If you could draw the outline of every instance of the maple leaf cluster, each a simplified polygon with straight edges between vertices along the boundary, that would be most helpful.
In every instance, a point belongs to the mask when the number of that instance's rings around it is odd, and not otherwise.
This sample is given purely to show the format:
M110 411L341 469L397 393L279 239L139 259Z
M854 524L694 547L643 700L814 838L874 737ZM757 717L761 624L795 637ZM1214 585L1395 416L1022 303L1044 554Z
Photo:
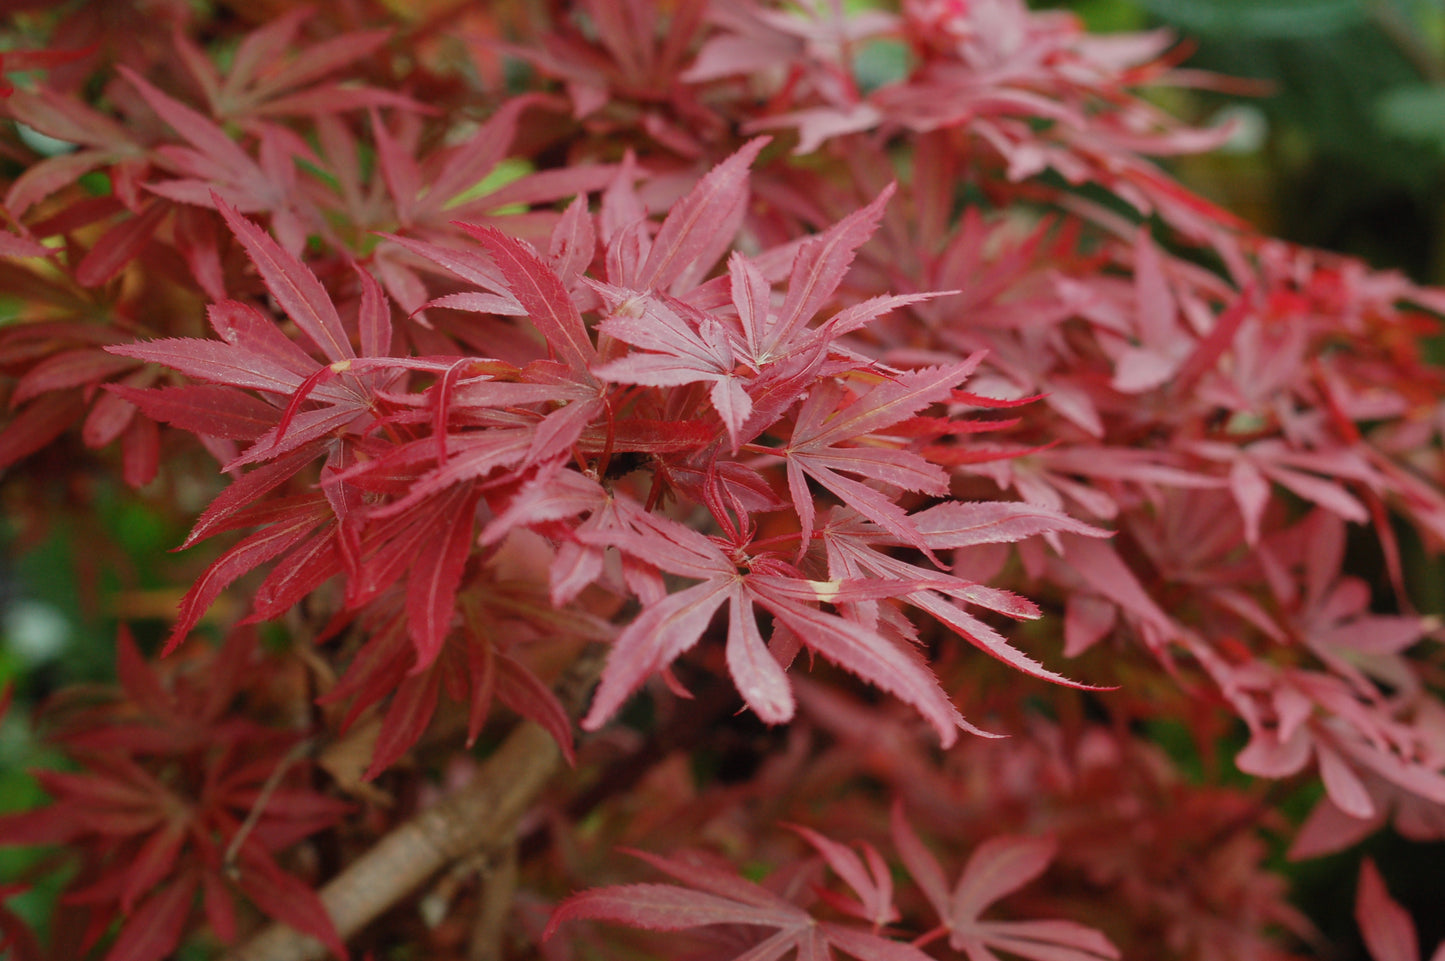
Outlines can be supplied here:
M117 645L118 692L102 697L67 690L51 709L49 738L82 767L76 771L39 771L37 777L53 803L32 811L0 817L0 844L59 844L85 853L82 866L57 912L53 954L84 958L108 932L116 916L128 919L105 954L114 959L165 957L177 948L183 932L193 928L194 903L199 895L208 929L225 944L236 940L238 929L237 893L264 911L326 941L339 955L345 950L311 886L279 865L274 853L337 823L349 806L308 786L304 737L232 713L238 696L264 697L275 677L260 668L255 630L240 629L217 650L164 662L164 676L143 658L129 634L122 632ZM16 957L42 956L33 942L16 941Z
M440 958L537 949L563 959L595 920L635 927L640 949L694 937L706 957L1023 958L1298 958L1316 936L1270 863L1263 831L1286 833L1298 859L1347 848L1387 824L1413 840L1445 839L1445 719L1434 662L1439 624L1410 605L1411 562L1445 538L1444 375L1423 353L1445 296L1352 260L1271 240L1173 182L1152 158L1210 149L1229 131L1187 127L1139 96L1145 84L1208 82L1176 66L1168 35L1089 36L1069 13L1029 11L1019 0L913 0L848 12L839 4L634 0L417 9L379 3L261 4L252 25L177 2L95 2L22 15L25 76L6 97L0 276L11 312L0 327L0 471L21 523L44 525L53 487L90 473L116 476L159 510L187 509L193 573L153 665L122 635L119 692L78 715L60 696L52 740L77 769L40 775L51 804L0 822L0 843L59 843L75 864L49 949L9 912L0 927L16 956L151 961L209 936L248 952L264 915L294 929L296 957L411 941ZM374 913L349 921L343 887L416 822L464 800L518 716L550 734L572 780L528 798L528 816L409 882L368 875L356 885L396 886ZM1403 921L1372 866L1361 876L1362 932L1380 961L1409 958ZM1204 783L1149 740L1165 722L1185 725ZM619 883L618 844L680 884ZM1320 785L1304 823L1286 824L1278 796ZM247 644L269 622L290 659L257 656ZM1380 560L1377 585L1351 560L1350 531ZM583 710L568 691L593 658L603 661ZM772 867L746 879L726 862ZM979 917L1008 895L1009 917Z

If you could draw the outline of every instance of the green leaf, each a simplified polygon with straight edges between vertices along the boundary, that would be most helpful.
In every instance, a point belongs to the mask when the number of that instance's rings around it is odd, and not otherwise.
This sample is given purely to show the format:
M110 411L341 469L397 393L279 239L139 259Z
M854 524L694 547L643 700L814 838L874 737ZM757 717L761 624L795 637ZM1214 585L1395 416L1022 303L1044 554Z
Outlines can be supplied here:
M1363 0L1141 0L1141 5L1166 21L1190 33L1238 37L1277 38L1317 37L1353 27L1365 19L1367 11Z
M1376 107L1377 123L1388 133L1433 148L1445 154L1445 87L1421 84L1396 87L1378 99Z

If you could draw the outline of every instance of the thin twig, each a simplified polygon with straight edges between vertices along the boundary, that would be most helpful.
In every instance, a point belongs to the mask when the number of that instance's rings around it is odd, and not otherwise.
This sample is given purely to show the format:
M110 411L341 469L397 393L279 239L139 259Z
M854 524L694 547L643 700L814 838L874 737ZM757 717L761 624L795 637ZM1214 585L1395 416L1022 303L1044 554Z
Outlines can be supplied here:
M269 801L289 769L311 751L314 745L312 740L308 739L297 743L280 759L262 787L255 801L249 810L245 819L231 839L223 855L223 870L229 874L234 871L237 860L245 841L260 819Z

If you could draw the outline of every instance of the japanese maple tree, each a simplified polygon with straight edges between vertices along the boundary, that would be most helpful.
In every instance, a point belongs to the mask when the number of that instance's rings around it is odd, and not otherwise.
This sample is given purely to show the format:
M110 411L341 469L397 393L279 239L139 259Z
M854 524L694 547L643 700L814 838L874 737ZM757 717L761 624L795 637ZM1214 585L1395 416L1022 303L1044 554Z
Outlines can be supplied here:
M42 530L77 477L114 477L136 504L186 520L176 607L148 646L118 624L115 688L58 691L38 722L67 768L36 773L48 803L0 818L0 844L51 846L38 867L0 887L7 896L63 871L51 919L0 909L0 945L19 961L188 957L670 957L892 960L1303 959L1323 948L1278 862L1345 850L1386 826L1414 842L1445 840L1445 716L1437 619L1413 606L1415 571L1445 541L1445 370L1427 358L1445 295L1349 259L1269 239L1171 180L1157 159L1216 147L1229 131L1188 127L1140 94L1148 85L1198 83L1164 33L1091 37L1068 12L1031 12L1018 0L903 0L898 4L684 0L407 4L367 0L231 4L81 0L16 7L4 98L0 478L18 534ZM1357 895L1361 938L1377 961L1421 958L1413 922L1366 859Z

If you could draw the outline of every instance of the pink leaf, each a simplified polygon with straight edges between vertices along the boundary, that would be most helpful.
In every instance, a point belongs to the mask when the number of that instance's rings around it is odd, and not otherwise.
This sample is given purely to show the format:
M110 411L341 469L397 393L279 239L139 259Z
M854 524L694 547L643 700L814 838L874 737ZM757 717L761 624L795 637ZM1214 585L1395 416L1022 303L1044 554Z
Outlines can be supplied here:
M543 336L552 352L579 375L590 378L589 368L596 358L596 351L576 306L562 281L552 269L520 242L493 228L463 226L487 249L505 278L508 286Z
M1069 687L1096 691L1100 688L1072 680L1046 668L1011 645L998 631L935 594L920 592L908 595L910 601L952 629L975 647L1002 662L1031 676Z
M150 107L207 158L221 167L233 171L254 169L255 165L250 156L224 131L208 118L157 89L129 67L122 64L116 68L127 81L137 89Z
M893 883L886 864L875 848L863 841L862 848L867 859L867 867L852 849L805 827L792 824L791 828L816 849L838 875L858 896L859 901L840 905L844 910L879 927L899 919L899 914L893 903Z
M104 389L133 404L150 419L199 434L237 440L254 440L277 425L281 413L278 409L232 387L205 384L145 389L140 389L118 384L106 384Z
M1316 754L1320 775L1330 799L1345 813L1355 818L1366 820L1375 815L1375 804L1361 779L1339 754L1321 745L1316 745Z
M256 266L266 286L283 310L314 345L332 362L356 357L339 315L328 294L309 267L284 250L271 236L216 196L216 206Z
M1114 961L1120 957L1120 952L1101 932L1072 921L1051 919L1020 921L987 921L979 925L982 935L977 939L994 948L1035 961ZM965 935L958 939L963 946L974 940L973 936ZM992 955L975 955L970 951L970 957L992 957Z
M197 884L193 876L169 884L151 893L125 921L115 942L105 957L105 961L160 961L171 956L178 944L190 913Z
M270 112L278 112L275 96L277 92L294 88L316 80L348 64L365 58L385 45L390 35L388 29L352 32L308 45L303 56L297 56L278 68L273 61L258 70L254 78L247 78L251 86L249 97L271 101L266 105ZM227 80L233 83L239 78L234 75Z
M807 918L799 910L796 916L770 916L754 905L715 895L662 884L631 884L594 889L576 894L564 901L553 914L543 935L544 939L549 938L561 924L575 920L602 920L650 930L682 930L693 927L717 924L767 925L771 922L796 923Z
M885 637L856 623L831 615L771 592L762 585L757 585L756 600L799 637L805 645L830 661L913 706L936 730L945 749L955 743L960 728L982 736L990 736L967 723L960 715L928 668L917 658L908 654Z
M710 402L721 418L729 434L732 449L735 453L740 446L742 429L753 409L751 399L742 383L730 376L724 376L715 381L709 393Z
M1362 524L1368 523L1370 519L1369 513L1362 503L1338 484L1303 472L1286 468L1270 463L1259 464L1261 469L1268 477L1301 497L1329 510L1345 520Z
M252 612L242 623L254 623L279 616L331 577L341 572L344 566L335 523L328 524L281 559L257 588L253 597Z
M110 280L128 263L137 256L170 210L170 205L159 201L152 201L140 214L127 218L100 237L75 269L75 281L86 287L101 286Z
M1147 227L1140 227L1135 235L1134 266L1134 280L1137 322L1144 343L1152 347L1161 347L1178 339L1175 322L1177 306L1164 272L1164 260Z
M569 765L575 765L576 761L570 716L552 689L518 661L505 654L495 654L497 668L496 694L501 701L520 715L536 722L551 734Z
M369 271L357 266L356 271L362 284L362 296L359 308L358 323L363 357L381 357L390 353L392 330L390 306L378 282Z
M653 241L652 248L635 279L614 279L615 283L640 289L666 290L690 268L706 271L731 245L747 200L746 181L749 167L770 138L760 137L750 141L707 173L688 194L672 208Z
M1108 532L1076 520L1061 512L1029 504L998 501L973 502L951 501L910 516L910 521L924 537L929 547L937 549L958 548L991 543L1011 543L1043 533L1063 531L1089 537L1110 537Z
M1253 464L1244 458L1238 458L1231 466L1229 477L1230 490L1244 520L1246 543L1252 546L1258 542L1261 522L1270 497L1270 484Z
M894 940L866 931L831 923L819 924L819 933L826 946L832 946L852 957L868 961L932 961L932 956L913 944ZM800 949L799 958L820 956L804 954Z
M171 819L159 830L150 835L127 866L125 886L121 893L121 910L128 915L131 911L137 899L153 890L171 873L186 839L189 828L185 817Z
M760 356L764 336L769 326L771 307L771 287L756 265L740 252L735 251L731 254L728 262L731 298L737 310L749 352L753 356Z
M19 259L51 256L52 251L37 241L27 237L18 236L7 231L0 231L0 257Z
M804 244L797 253L788 282L786 295L766 342L765 349L769 351L790 339L795 330L804 325L824 306L842 281L857 250L876 230L886 204L894 189L890 184L870 203L832 226L819 237Z
M461 487L441 497L434 509L437 513L437 523L433 525L433 536L429 537L413 562L407 586L407 619L411 636L417 648L417 669L428 667L440 651L451 625L457 588L470 553L475 507L480 494Z
M128 485L137 489L150 483L159 469L160 449L159 430L153 422L142 418L132 418L121 437L122 455L122 477Z
M218 532L233 528L239 512L266 493L283 483L315 458L313 452L303 449L251 471L236 479L212 501L202 513L181 547L188 547Z
M792 693L784 672L763 641L753 613L740 591L734 591L729 598L729 620L726 658L730 676L749 706L765 724L784 724L793 717L795 707Z
M1375 961L1418 961L1420 952L1417 932L1408 912L1391 898L1373 861L1367 857L1361 863L1355 906L1355 917L1366 945Z
M578 195L567 208L553 232L550 241L548 254L555 272L569 289L589 267L596 253L596 231L584 196Z
M371 780L400 758L407 750L419 740L435 713L439 700L442 672L435 667L422 673L407 676L397 685L385 715L380 734L375 745L372 758L363 776L363 780Z
M585 730L596 730L610 718L643 681L670 665L677 657L697 643L718 608L735 588L727 580L719 579L705 582L672 594L646 608L615 641L588 713L581 723Z
M315 504L304 503L291 512L291 516L249 536L225 552L199 576L182 600L177 619L163 652L168 654L175 649L225 588L242 575L295 546L322 520L323 515Z
M14 408L44 393L87 385L118 375L134 367L133 361L111 355L90 346L53 354L31 367L15 385L9 401Z
M381 119L374 107L370 114L376 149L376 153L384 180L395 205L398 218L403 225L411 224L421 186L420 172L409 151L404 150Z
M1038 877L1046 870L1058 847L1052 839L1024 837L996 837L983 842L972 853L957 884L950 897L948 916L952 924L962 926L973 923L987 907Z
M240 886L253 903L269 916L321 941L332 954L343 961L347 961L348 953L325 906L316 892L297 878L278 867L270 858L250 843L242 848Z
M894 842L905 865L940 919L946 922L949 917L949 893L944 872L935 857L914 831L905 816L901 802L895 801L891 811L891 826Z
M135 704L154 716L163 718L173 716L172 701L153 670L140 652L129 629L122 624L118 632L116 650L116 666L117 678L126 694Z
M43 397L23 409L0 432L0 468L4 468L48 445L79 419L85 408L84 400L76 394L65 392Z
M251 305L232 300L223 300L207 308L207 318L214 331L230 346L263 356L275 366L290 373L297 383L315 370L317 362L289 337L285 334L277 322Z
M30 165L15 178L5 196L5 204L14 216L20 217L36 203L64 187L75 183L85 174L110 162L117 152L111 150L86 148L52 157ZM12 252L6 252L5 256L28 257L52 256L53 251L34 241L5 233L6 245L14 248Z
M982 360L982 355L976 354L954 364L905 372L883 381L835 414L831 411L819 411L823 419L809 418L806 428L800 421L794 440L804 439L809 445L824 445L852 439L898 423L930 405L949 396L953 386L967 378Z
M826 382L812 390L796 418L791 439L780 452L787 459L789 488L801 521L805 540L813 528L813 504L801 475L805 473L838 495L842 500L902 540L926 550L923 537L899 507L890 499L858 482L841 477L836 471L847 471L904 489L943 495L948 487L945 471L911 452L859 444L872 432L888 428L949 395L952 387L971 373L982 357L975 355L957 364L906 372L883 381L839 409L843 389L834 382Z
M198 379L277 394L290 394L305 379L271 362L269 358L250 351L214 341L195 339L169 338L108 348L110 352L126 357L159 363Z

